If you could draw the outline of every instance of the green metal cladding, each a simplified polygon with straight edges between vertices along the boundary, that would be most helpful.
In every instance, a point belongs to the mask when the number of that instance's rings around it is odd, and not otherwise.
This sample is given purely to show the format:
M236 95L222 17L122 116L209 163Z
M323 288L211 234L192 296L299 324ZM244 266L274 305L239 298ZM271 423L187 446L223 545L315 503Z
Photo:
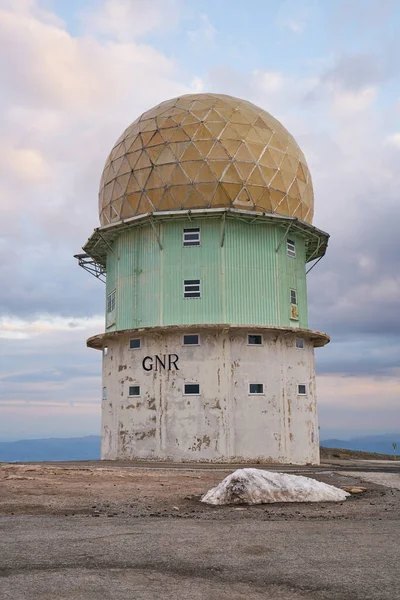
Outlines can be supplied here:
M265 325L308 327L306 279L305 271L306 257L304 238L300 235L292 233L288 236L296 242L296 259L287 255L285 229L275 224L251 224L235 219L214 219L206 217L192 221L187 218L173 219L151 226L149 222L140 227L133 227L121 233L113 243L107 254L107 295L116 289L116 307L114 313L107 315L106 331L168 325L195 324ZM183 298L183 283L184 279L201 279L201 299L187 299ZM201 231L201 247L183 247L183 228L199 227ZM291 319L290 289L297 292L298 319Z

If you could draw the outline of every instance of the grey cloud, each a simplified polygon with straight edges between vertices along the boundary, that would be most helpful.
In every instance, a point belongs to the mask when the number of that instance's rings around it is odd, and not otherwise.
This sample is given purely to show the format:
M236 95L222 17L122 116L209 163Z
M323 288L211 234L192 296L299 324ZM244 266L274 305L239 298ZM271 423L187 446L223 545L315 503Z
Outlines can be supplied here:
M4 384L32 384L41 383L45 385L50 382L61 383L69 382L74 379L84 379L92 377L98 377L99 373L98 364L79 366L75 365L65 368L56 362L53 357L53 362L54 366L51 370L47 369L39 369L35 371L25 371L14 374L0 376L0 386L4 393L5 388ZM9 385L7 390L17 389Z
M318 410L319 414L320 434L321 438L338 437L346 435L349 437L368 433L377 435L377 433L398 430L398 424L400 421L400 406L393 408L382 406L377 398L377 406L373 409L368 409L356 407L348 408L342 407L329 406L320 401Z
M0 439L10 439L72 435L86 435L100 432L101 382L101 353L85 347L85 338L89 335L93 334L93 330L71 328L67 331L45 333L29 339L2 339L0 346L0 363L3 367L0 382Z
M44 313L76 317L104 313L104 285L79 269L73 258L97 224L97 189L104 161L116 138L141 112L165 98L190 91L179 80L173 65L145 46L126 48L121 56L116 44L109 57L100 42L73 40L77 57L86 56L82 68L70 56L68 45L59 50L68 65L76 65L77 80L68 79L67 73L39 71L41 56L26 50L37 46L25 27L15 28L25 45L12 38L7 60L2 66L1 123L9 151L26 147L39 150L50 170L50 179L39 179L10 162L7 152L0 160L0 193L10 206L3 212L0 239L0 278L8 284L2 287L0 314L30 317ZM219 68L209 74L206 88L250 99L281 119L293 133L306 154L314 178L316 194L316 225L332 234L327 255L308 276L310 327L330 333L333 343L316 352L319 374L392 375L399 352L398 290L400 245L397 227L400 215L398 192L400 188L399 151L383 145L386 136L398 132L397 116L390 106L383 114L379 106L359 109L343 119L334 111L332 86L339 93L344 90L357 100L357 93L369 86L385 85L397 71L397 46L385 38L379 48L357 53L344 49L330 68L315 66L310 80L282 75L275 85L262 85L259 74L236 73L233 68ZM33 399L56 404L77 398L100 407L100 353L85 349L85 333L77 330L71 339L64 333L27 340L2 342L2 366L11 377L0 386L2 407L16 394L21 402ZM322 404L322 421L359 420L359 413L326 412ZM43 48L57 42L42 29ZM9 426L11 417L0 422L0 435ZM33 426L42 434L50 422L43 428L38 417ZM98 419L92 429L88 418L85 431L97 431ZM72 411L65 421L74 430ZM60 89L70 83L64 98L60 98ZM373 424L376 415L371 413L364 422ZM29 431L28 418L20 431ZM35 70L29 66L33 57Z
M376 209L360 213L359 221L341 231L339 221L332 227L332 235L326 256L309 275L310 320L313 327L317 329L326 327L333 335L348 334L370 334L393 336L400 334L400 323L398 317L398 312L400 289L400 270L399 266L400 240L397 223L400 216L400 205L389 204L387 212L385 208L388 190L384 196L379 189L371 189L371 194L376 200ZM344 213L343 222L347 218ZM381 202L382 209L378 210Z
M318 375L341 374L351 377L358 376L390 376L395 377L400 368L400 343L397 337L389 338L383 334L377 335L364 335L356 337L353 332L345 338L338 339L334 336L331 344L316 352L316 363Z
M71 396L76 400L99 400L101 384L101 353L85 347L85 338L93 332L71 328L69 332L54 332L27 339L2 339L0 357L2 368L2 373L0 377L0 406L4 403L14 399L28 401L34 397L46 402L56 403L69 401Z
M387 56L378 56L367 54L358 53L356 54L349 54L340 56L337 60L335 65L326 72L321 78L322 82L332 82L341 86L345 89L352 91L357 91L366 87L374 85L379 85L395 75L398 71L397 59L396 62L389 53Z

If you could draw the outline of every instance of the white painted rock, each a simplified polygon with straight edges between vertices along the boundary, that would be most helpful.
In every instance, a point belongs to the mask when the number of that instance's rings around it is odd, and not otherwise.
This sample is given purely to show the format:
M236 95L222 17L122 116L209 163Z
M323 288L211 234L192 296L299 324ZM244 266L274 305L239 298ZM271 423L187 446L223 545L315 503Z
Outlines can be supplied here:
M218 485L210 490L200 498L202 502L214 505L243 504L257 504L281 502L311 502L344 501L350 494L343 490L307 477L268 471L252 468L245 468L237 470L228 476Z

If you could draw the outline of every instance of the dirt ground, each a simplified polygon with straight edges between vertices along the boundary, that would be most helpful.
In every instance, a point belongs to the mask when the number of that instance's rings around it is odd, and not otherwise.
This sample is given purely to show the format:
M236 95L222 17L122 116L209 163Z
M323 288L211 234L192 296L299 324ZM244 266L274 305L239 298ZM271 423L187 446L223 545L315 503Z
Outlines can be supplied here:
M225 468L195 468L183 467L170 469L163 466L158 468L115 466L102 466L100 462L89 465L78 466L26 464L22 465L6 464L0 465L0 516L13 515L61 515L65 516L84 515L101 518L118 516L199 519L245 519L300 520L304 519L321 520L364 518L380 520L398 518L400 513L400 489L379 485L373 481L366 482L362 472L343 474L325 467L310 470L306 467L295 469L298 473L338 487L353 485L363 485L366 489L364 494L353 495L342 503L281 503L248 507L227 506L213 507L200 502L201 495L221 481L233 469Z
M0 600L129 600L280 600L394 600L399 598L398 569L400 532L400 465L383 461L333 460L319 467L268 466L268 469L301 474L339 487L360 485L366 488L364 493L350 496L343 502L269 504L254 506L208 506L200 502L201 495L235 469L234 465L177 465L117 463L0 464Z

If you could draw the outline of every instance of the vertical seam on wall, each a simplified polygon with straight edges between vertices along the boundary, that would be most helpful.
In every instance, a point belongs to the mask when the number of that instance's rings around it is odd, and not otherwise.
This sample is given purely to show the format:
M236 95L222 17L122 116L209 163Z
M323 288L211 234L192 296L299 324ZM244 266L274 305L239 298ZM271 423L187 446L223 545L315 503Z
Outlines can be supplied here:
M132 232L133 238L133 244L132 244L134 256L133 265L133 296L134 294L133 308L134 314L133 319L133 323L137 326L139 325L138 314L138 288L139 266L138 236L142 234L142 230L138 230L138 235L135 235L137 231L133 230ZM140 238L140 259L142 259L142 244L143 242Z
M226 409L225 413L226 443L226 449L228 458L234 457L234 435L232 419L233 419L233 379L230 375L230 371L232 359L231 350L231 331L229 328L226 333L221 335L225 335L225 349L224 353L225 363L225 373L224 373L226 389Z
M279 351L281 360L280 361L282 371L281 376L281 382L282 388L281 392L282 406L282 419L280 419L281 429L281 439L283 438L284 449L283 453L289 463L291 458L289 454L291 452L291 448L289 445L289 433L288 410L287 369L287 351L284 351L283 345L284 341L283 336L279 336Z
M120 271L120 251L121 249L120 244L121 236L118 236L116 244L117 248L117 258L115 258L117 264L116 266L117 276L115 282L116 296L115 315L115 330L119 330L121 322L121 309L120 311L121 303L121 294Z
M276 286L276 292L275 301L276 307L275 322L279 325L283 325L282 321L281 306L280 297L281 299L281 289L280 291L281 281L279 265L279 256L280 248L275 254L274 268L275 272L273 274L274 280L276 283L275 288ZM278 228L274 226L273 232L274 230L274 246L276 249L277 243L277 234Z
M221 258L220 263L221 282L220 288L222 291L222 297L221 301L222 307L222 312L221 319L222 323L226 323L226 296L225 267L225 249L227 226L227 220L225 220L225 232L224 243L222 247L220 244L220 254ZM221 233L222 231L222 227L224 227L224 222L222 218L221 223Z
M164 322L163 315L164 306L163 305L163 300L165 292L163 285L164 258L165 250L161 250L158 246L159 266L159 274L160 272L159 281L159 291L160 291L158 300L159 306L159 325L162 326ZM161 245L164 241L162 238L162 234L163 230L160 222L159 229L159 236L161 240Z

